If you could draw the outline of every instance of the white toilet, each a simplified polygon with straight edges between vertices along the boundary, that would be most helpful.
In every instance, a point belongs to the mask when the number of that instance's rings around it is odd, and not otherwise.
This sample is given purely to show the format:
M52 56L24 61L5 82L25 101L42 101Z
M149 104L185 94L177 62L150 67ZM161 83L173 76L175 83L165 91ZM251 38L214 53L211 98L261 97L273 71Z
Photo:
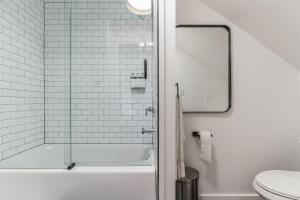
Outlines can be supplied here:
M268 200L300 200L300 172L291 171L273 170L271 171L266 171L258 174L255 178L253 182L253 186L256 191L263 199Z

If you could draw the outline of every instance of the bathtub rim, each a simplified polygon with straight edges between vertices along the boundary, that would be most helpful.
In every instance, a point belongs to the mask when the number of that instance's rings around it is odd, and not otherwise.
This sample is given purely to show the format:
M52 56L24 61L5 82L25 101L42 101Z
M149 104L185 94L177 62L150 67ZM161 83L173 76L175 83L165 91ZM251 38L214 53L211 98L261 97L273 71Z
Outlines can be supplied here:
M20 164L21 165L15 164L17 165L6 166L6 164L2 165L1 166L1 162L6 162L14 157L11 157L0 161L0 171L3 170L66 170L71 163L75 163L75 168L80 167L99 167L103 168L108 167L106 168L125 167L145 167L154 165L154 151L152 145L146 144L134 144L139 148L144 146L143 150L145 150L145 155L144 159L139 162L128 162L124 161L116 162L109 162L111 161L106 162L100 161L90 162L82 161L82 162L75 160L70 162L62 159L59 165L53 164L55 165L43 166L45 165L42 160L42 167L38 163L31 166L31 165L28 166ZM36 158L39 160L41 155L43 156L44 151L46 153L49 151L48 147L50 147L50 151L54 150L54 153L61 148L61 150L64 150L64 144L43 144L31 149L21 153L22 154L17 154L15 159L23 159L17 157L24 153L34 153L31 155L29 154L29 159L35 158L37 152L38 157ZM78 144L73 145L80 148L85 146L89 147L90 144ZM113 144L104 144L106 145L100 144L96 144L96 148L99 145L99 147L108 147ZM126 149L126 146L130 146L127 144L118 144L116 145ZM21 162L25 163L30 160L21 160ZM61 156L65 156L64 152L61 153L63 154L58 154ZM92 148L95 148L95 144L93 144ZM54 162L58 162L55 159ZM45 154L45 155L49 156L50 155ZM117 144L112 145L114 146ZM39 153L42 152L42 154ZM51 161L51 157L50 158Z
M82 166L78 165L73 168L74 169L68 170L67 168L63 169L52 169L54 168L46 169L0 169L0 174L27 174L25 173L33 174L42 174L47 173L51 174L64 173L62 174L69 173L81 174L88 173L86 174L93 173L118 173L122 174L122 173L143 174L147 174L154 173L155 171L155 167L154 165L148 166Z

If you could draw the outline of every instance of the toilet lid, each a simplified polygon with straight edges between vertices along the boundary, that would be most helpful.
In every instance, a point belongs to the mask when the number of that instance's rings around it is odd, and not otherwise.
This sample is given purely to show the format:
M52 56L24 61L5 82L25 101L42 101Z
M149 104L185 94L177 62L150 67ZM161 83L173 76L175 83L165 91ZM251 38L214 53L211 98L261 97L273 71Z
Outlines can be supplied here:
M273 170L271 171L266 171L261 173L257 175L255 179L255 183L264 189L268 191L277 195L278 195L292 199L300 199L300 172L289 171Z

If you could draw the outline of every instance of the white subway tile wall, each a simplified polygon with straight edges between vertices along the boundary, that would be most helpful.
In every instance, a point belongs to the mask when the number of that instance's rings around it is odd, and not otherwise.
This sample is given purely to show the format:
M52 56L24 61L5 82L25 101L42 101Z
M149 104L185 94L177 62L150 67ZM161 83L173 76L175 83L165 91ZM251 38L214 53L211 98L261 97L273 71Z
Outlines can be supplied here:
M102 1L91 3L86 2L80 3L46 3L45 18L45 52L46 74L46 143L63 143L70 135L67 130L67 123L70 119L66 113L69 108L69 104L66 92L71 89L72 101L72 143L153 143L152 134L141 134L142 127L151 128L153 119L151 112L147 117L144 110L152 104L152 74L153 70L152 63L152 21L151 16L140 17L128 11L126 1L118 2ZM131 85L130 74L135 73L144 73L144 59L148 59L148 78L145 82L145 88L133 89ZM70 65L72 78L70 86L69 77ZM71 55L69 49L71 45ZM71 65L67 60L71 60Z
M44 72L44 59L43 55L44 39L44 4L42 0L1 0L0 3L0 160L7 158L16 154L44 143L44 80L43 76Z

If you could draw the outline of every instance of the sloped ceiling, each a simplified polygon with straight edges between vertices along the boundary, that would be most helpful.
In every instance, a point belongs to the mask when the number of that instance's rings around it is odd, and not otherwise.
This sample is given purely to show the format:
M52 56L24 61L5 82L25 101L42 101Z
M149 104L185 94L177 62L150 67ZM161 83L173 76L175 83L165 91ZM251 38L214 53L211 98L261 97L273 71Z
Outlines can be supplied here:
M300 0L200 0L208 6L216 11L231 21L254 37L259 41L299 70L300 70Z

